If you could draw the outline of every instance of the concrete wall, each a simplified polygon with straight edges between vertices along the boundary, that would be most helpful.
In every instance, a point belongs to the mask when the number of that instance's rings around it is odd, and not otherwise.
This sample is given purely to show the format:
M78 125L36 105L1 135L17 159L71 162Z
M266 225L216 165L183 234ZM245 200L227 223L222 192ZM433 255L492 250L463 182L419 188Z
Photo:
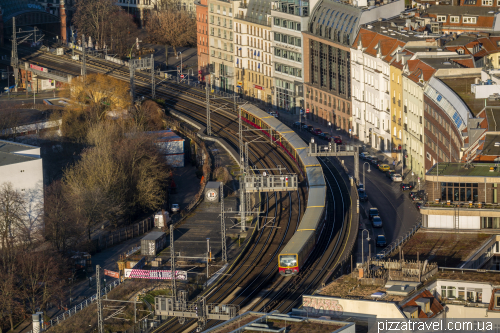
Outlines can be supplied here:
M183 154L184 152L184 139L178 139L180 140L164 141L156 142L156 144L159 148L161 153L164 154Z
M500 312L488 311L488 308L482 307L467 307L463 305L448 304L446 305L447 309L447 318L454 319L484 318L486 320L495 318L500 318Z
M172 167L184 167L184 154L179 154L177 155L165 155L165 158L168 165Z
M0 184L7 182L11 182L15 189L23 192L27 192L31 190L42 190L43 182L43 178L42 159L38 159L19 163L0 166Z
M314 314L330 316L334 317L345 316L372 318L399 318L404 319L406 318L402 312L401 312L396 303L392 302L377 301L344 299L335 297L321 296L308 296L304 295L302 305L304 310Z

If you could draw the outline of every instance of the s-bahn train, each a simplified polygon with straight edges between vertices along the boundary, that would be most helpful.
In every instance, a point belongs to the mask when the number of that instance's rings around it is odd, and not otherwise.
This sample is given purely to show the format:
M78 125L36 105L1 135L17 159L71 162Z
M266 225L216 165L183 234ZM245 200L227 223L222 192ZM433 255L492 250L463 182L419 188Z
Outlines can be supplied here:
M306 174L309 190L306 209L297 230L281 252L278 257L279 274L286 276L290 276L298 274L317 243L323 224L325 220L326 186L325 180L321 166L317 158L308 156L308 146L295 132L271 115L254 106L245 106L244 111L242 108L242 117L245 122L255 128L266 130L265 134L269 137L289 155L299 166L302 172Z

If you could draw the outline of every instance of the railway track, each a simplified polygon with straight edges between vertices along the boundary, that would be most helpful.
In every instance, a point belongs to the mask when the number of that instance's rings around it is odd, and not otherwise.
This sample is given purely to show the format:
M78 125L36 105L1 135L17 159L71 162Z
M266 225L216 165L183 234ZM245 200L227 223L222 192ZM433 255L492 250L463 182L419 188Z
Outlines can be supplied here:
M268 228L254 230L255 238L248 246L247 255L234 262L218 283L204 293L207 297L207 303L230 303L245 306L265 286L271 281L277 272L277 256L280 250L297 228L304 209L307 194L303 187L296 193L278 193L274 195L266 195L262 207L266 213L266 217L274 217ZM292 278L279 278L262 298L271 300L252 304L251 309L267 311L277 309L286 313L299 302L302 295L314 291L326 275L337 266L346 246L346 241L349 237L350 221L345 218L351 204L346 186L335 167L327 160L321 161L327 182L328 190L327 220L321 232L320 240L300 274ZM204 123L206 118L205 99L205 92L186 86L165 82L157 88L157 98L164 98L171 107L180 111L199 122ZM270 169L278 166L277 161L290 172L296 171L296 166L284 153L280 155L276 152L276 146L264 143L254 143L249 146L251 164ZM237 119L234 113L224 112L212 114L212 129L215 134L225 139L238 149L237 130ZM87 62L88 72L98 72L107 74L123 80L129 80L129 72L123 66L90 58ZM56 61L53 57L42 53L24 59L28 61L38 63L54 69L64 71L74 75L79 75L79 65L68 66L67 62ZM136 88L138 93L146 96L150 95L151 74L136 72ZM180 325L174 317L153 332L178 332L193 327L193 321ZM229 99L210 103L215 106L231 105L233 100ZM213 326L216 322L209 322L207 326Z

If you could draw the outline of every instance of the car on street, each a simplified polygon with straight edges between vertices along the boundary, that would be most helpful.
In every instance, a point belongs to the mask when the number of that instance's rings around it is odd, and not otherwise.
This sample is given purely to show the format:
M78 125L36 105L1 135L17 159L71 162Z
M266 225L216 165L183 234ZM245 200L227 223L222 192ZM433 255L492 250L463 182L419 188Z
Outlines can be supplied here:
M373 227L380 228L381 228L383 224L382 222L382 218L381 220L380 216L374 216L372 220Z
M407 190L411 190L413 189L413 185L412 185L408 183L401 183L401 190L403 191Z
M173 204L172 203L171 208L172 213L178 212L180 210L179 205L180 204Z
M307 125L307 127L308 131L312 133L312 132L314 129L315 128L311 125Z
M364 184L360 183L357 185L357 189L359 190L360 189L364 189Z
M329 142L333 141L332 140L332 138L330 134L325 134L324 137L325 140Z
M409 197L414 201L419 201L424 200L425 192L424 190L419 190L421 191L412 191L409 193Z
M360 221L359 224L359 230L361 230L365 229L365 227L364 223Z
M402 182L402 180L403 180L401 175L396 173L392 175L392 181L395 182Z
M422 205L422 203L421 202L417 202L416 205L416 207L419 211Z
M388 244L386 244L386 240L384 235L378 235L376 241L376 245L379 247L384 247Z
M299 128L303 125L303 123L296 121L298 122L294 122L293 126Z
M390 170L386 172L386 174L387 178L392 179L392 175L396 173L395 172L394 170Z
M390 170L390 166L386 164L380 164L379 166L379 170L383 172L389 171Z
M370 221L374 216L379 216L379 212L377 208L373 207L369 209L369 217Z
M272 112L268 113L276 118L278 118L278 113L274 112Z
M374 157L376 158L372 158L370 161L370 163L376 166L376 167L380 166L378 165L381 164L381 163L378 158Z
M318 128L314 129L310 132L314 135L318 135L322 133L322 130Z
M361 159L365 159L368 155L368 153L364 152L363 152L359 154L359 156Z
M359 199L361 202L364 202L368 200L368 196L365 191L364 189L358 189L358 193Z
M342 140L339 136L335 136L337 137L334 137L334 143L337 144L341 145L342 144Z
M309 130L307 129L309 129L309 125L307 125L303 123L302 128L303 129Z

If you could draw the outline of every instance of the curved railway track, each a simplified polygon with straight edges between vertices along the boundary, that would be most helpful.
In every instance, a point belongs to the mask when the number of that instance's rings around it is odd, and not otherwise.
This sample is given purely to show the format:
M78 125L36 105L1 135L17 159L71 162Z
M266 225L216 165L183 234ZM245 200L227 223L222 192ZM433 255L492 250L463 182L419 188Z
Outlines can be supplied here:
M204 293L207 297L207 303L229 303L245 306L265 286L273 279L277 272L277 256L280 250L297 228L304 209L307 194L303 186L295 193L278 193L266 196L263 205L267 217L274 217L273 222L261 230L254 230L255 238L247 246L248 250L246 255L233 263L222 278ZM301 273L293 278L279 278L264 296L262 301L252 305L251 310L267 310L277 309L285 313L298 303L303 294L314 291L326 275L336 267L345 249L350 230L350 220L345 218L351 204L345 182L331 162L326 159L321 161L328 186L327 220L323 227L319 241ZM186 86L165 82L161 86L157 86L157 98L164 98L173 109L177 109L203 124L206 118L205 92ZM280 155L276 151L277 146L269 143L255 142L249 145L249 163L269 169L278 166L277 161L290 172L297 171L297 166L284 152ZM237 116L229 112L221 112L224 114L212 113L212 128L214 133L225 139L237 149L239 144L237 138L238 129ZM92 58L87 61L88 72L101 72L123 80L129 80L129 72L119 65ZM26 61L43 63L45 66L79 76L79 69L53 59L55 58L42 53L25 59ZM136 72L136 86L137 92L146 96L150 95L151 74ZM193 327L194 320L181 326L174 317L153 332L178 332ZM220 107L224 104L232 104L232 99L224 100L220 99L210 104ZM209 322L207 327L213 326L216 322Z

